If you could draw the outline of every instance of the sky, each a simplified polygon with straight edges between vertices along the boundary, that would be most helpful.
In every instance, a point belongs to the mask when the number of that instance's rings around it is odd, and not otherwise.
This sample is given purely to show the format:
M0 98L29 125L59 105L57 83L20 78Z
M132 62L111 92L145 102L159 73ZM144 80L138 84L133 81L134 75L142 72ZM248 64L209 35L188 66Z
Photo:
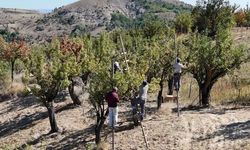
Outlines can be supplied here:
M77 1L79 0L0 0L0 8L13 8L30 9L53 9L57 7L62 7L60 6L66 5Z
M250 0L229 0L230 4L232 5L237 4L235 5L242 7L240 8L245 8L248 3L250 6ZM194 5L195 5L197 0L180 0L182 1L189 4Z
M30 9L53 9L57 7L62 7L60 6L66 5L77 1L79 0L0 0L0 8L13 8ZM230 1L230 5L231 4L237 3L235 4L242 6L240 7L245 7L248 2L249 1L249 5L250 5L250 1L249 0L229 0ZM186 3L194 5L196 4L196 0L180 0Z

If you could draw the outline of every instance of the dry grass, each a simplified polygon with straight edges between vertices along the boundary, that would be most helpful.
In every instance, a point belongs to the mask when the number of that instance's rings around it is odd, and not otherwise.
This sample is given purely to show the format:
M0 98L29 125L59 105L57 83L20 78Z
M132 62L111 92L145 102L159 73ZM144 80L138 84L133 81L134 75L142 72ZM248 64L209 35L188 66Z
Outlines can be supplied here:
M250 28L234 28L232 32L232 35L234 39L234 41L237 45L237 43L244 44L249 48L250 48L250 42L249 44L250 38Z
M246 64L241 65L244 66L239 70L235 70L233 74L240 73L240 76L237 77L238 82L239 80L239 85L237 86L234 85L235 80L234 82L233 76L226 76L222 78L217 81L212 89L211 94L211 99L212 105L216 105L231 101L240 102L245 101L249 101L250 103L250 76L247 77L248 74L250 74L250 63ZM192 77L191 75L185 75L182 80L182 87L180 92L181 98L181 102L188 105L193 104L193 105L198 104L198 95L199 95L198 91L199 91L197 83ZM191 90L190 87L190 83L191 85ZM243 73L244 71L245 69L245 73Z
M0 95L3 95L8 96L8 95L12 97L13 96L24 96L28 94L30 92L23 82L22 77L23 79L23 74L17 74L14 76L14 80L12 84L10 77L8 75L4 81L5 82L7 83L3 84L0 83Z
M93 149L95 150L109 150L109 144L106 142L100 142L102 143L98 144L96 148Z
M220 79L219 80L214 86L211 92L211 99L212 105L215 105L230 101L238 102L242 102L242 101L246 102L249 101L250 103L250 63L244 63L246 64L242 64L240 69L235 70L232 74L233 75L228 75ZM180 101L185 104L197 104L198 102L198 86L196 81L192 77L192 75L188 74L186 74L182 79L182 88L180 92L181 97ZM234 28L232 33L234 40L235 43L240 44L244 44L249 50L250 46L250 27L249 29L245 28ZM239 82L237 86L235 86L235 81ZM191 88L190 87L191 84ZM191 89L191 93L190 92Z
M11 98L17 97L18 96L22 96L26 95L28 91L27 90L25 86L23 85L25 84L15 82L9 85L9 86L2 90L1 91L0 95L3 96L2 98L6 99ZM0 98L1 99L1 96Z
M198 92L199 90L198 85L196 81L192 76L191 74L186 74L186 75L182 77L182 81L181 88L179 95L180 95L180 99L181 103L188 104L188 105L191 104L197 104L198 102L198 97L199 93Z
M222 78L217 82L213 88L211 95L212 101L216 103L220 103L224 101L236 101L241 99L242 100L244 99L248 101L250 97L250 63L244 63L246 64L242 64L240 69L235 70L233 73L235 79L232 78L232 76L227 76ZM237 44L244 44L248 50L250 47L250 28L234 28L232 34L234 39L234 43ZM239 82L237 86L235 86L235 81Z
M22 83L12 83L11 87L6 91L11 94L20 93L24 91L25 87Z

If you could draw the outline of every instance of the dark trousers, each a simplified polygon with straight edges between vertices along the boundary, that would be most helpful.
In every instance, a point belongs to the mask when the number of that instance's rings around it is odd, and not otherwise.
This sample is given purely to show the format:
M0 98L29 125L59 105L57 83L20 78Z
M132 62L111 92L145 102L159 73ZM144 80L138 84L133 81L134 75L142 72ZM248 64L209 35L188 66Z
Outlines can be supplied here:
M143 117L145 116L145 100L140 100L140 105L142 118Z
M144 100L140 98L138 98L134 99L131 103L131 104L134 110L136 108L139 103L141 110L141 115L144 116L145 116L145 100Z
M173 82L175 90L179 91L180 87L181 73L174 73L174 81Z

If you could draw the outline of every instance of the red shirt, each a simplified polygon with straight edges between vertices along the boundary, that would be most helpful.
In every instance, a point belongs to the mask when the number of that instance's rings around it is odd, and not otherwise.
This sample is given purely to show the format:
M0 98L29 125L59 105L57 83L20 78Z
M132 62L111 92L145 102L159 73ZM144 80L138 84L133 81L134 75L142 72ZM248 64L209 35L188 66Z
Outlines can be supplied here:
M110 91L112 92L107 93L105 97L105 98L107 102L109 107L117 107L117 103L119 102L119 98L117 93L114 91Z

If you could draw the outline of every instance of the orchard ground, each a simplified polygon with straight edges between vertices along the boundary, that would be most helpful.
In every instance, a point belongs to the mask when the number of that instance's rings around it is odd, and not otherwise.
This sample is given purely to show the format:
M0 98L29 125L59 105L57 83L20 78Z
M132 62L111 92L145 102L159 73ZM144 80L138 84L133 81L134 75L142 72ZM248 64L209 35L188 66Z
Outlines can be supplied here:
M195 80L191 78L191 75L187 74L183 78L180 101L182 109L180 117L178 117L175 111L176 106L174 102L163 103L161 109L157 110L156 97L152 92L147 103L147 116L143 123L147 141L149 145L149 149L156 150L174 149L179 150L205 150L209 149L214 150L220 150L224 149L231 150L250 150L250 107L249 103L250 87L249 83L250 69L250 64L243 64L240 70L235 70L233 74L237 75L237 81L233 81L231 76L229 75L219 80L214 87L211 94L212 107L208 109L198 109L194 107L187 108L190 104L197 105L198 101L198 89ZM24 97L13 97L10 99L2 99L0 102L0 149L6 150L13 149L46 149L50 150L63 149L92 149L94 146L94 138L95 112L86 100L81 107L73 106L68 94L58 97L55 104L57 122L61 132L48 135L50 128L47 111L36 98L31 95ZM122 102L119 106L119 123L115 133L115 148L119 150L125 150L129 149L133 150L142 149L146 149L141 128L133 126L131 119L131 111L130 102ZM236 43L243 41L249 48L250 30L250 29L235 29L234 36ZM111 144L111 133L106 122L102 135L108 148ZM237 87L235 82L240 83Z
M156 101L151 96L147 104L147 116L143 123L147 141L149 145L149 149L156 150L174 149L179 150L181 149L186 150L205 150L209 149L213 150L217 149L220 150L225 149L236 150L234 149L245 150L250 149L250 106L223 105L217 106L207 109L183 109L179 118L174 110L176 106L174 102L163 103L161 110L156 110ZM86 102L83 107L76 107L72 105L70 99L67 98L56 103L56 118L61 131L50 135L47 134L50 130L49 122L46 109L38 103L35 103L33 97L32 96L21 99L15 99L4 101L0 103L1 124L0 129L0 149L54 149L92 149L94 144L94 113ZM134 127L131 118L131 109L128 102L122 102L120 105L119 119L119 124L116 128L115 137L115 146L117 150L138 149L146 149L143 137L141 126ZM103 130L103 139L109 147L111 144L111 133L106 124ZM180 98L181 106L184 107L184 102Z

